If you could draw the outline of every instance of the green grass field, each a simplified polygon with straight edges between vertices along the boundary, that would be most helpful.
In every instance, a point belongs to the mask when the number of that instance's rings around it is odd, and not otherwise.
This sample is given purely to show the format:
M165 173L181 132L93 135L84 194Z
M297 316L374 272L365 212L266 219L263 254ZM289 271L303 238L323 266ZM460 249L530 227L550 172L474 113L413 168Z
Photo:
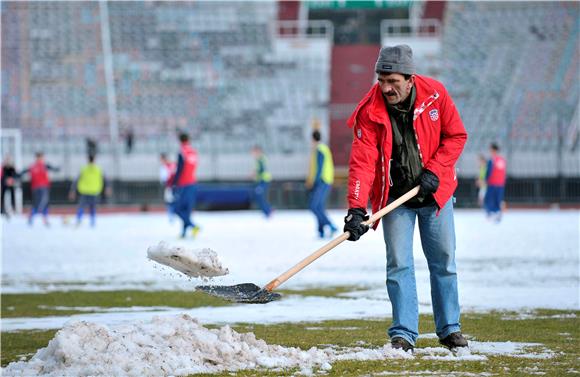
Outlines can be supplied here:
M425 360L420 358L379 361L342 361L333 363L332 370L322 372L330 376L421 375L469 376L475 374L522 376L536 375L551 376L580 375L580 311L535 310L524 314L512 312L466 313L462 315L463 332L473 339L480 341L539 343L556 354L553 358L538 359L506 356L488 356L488 361L441 361ZM189 292L164 292L117 291L113 292L59 292L43 294L3 294L1 308L2 318L37 317L78 313L97 312L101 308L144 306L192 308L203 306L229 305L224 302L199 293ZM386 333L390 318L372 320L348 320L266 325L252 324L237 324L232 327L239 332L252 332L268 343L305 349L330 345L349 347L360 346L377 348L387 342ZM1 332L1 365L5 366L12 361L29 359L39 348L45 347L57 330L37 331ZM225 372L216 376L270 376L293 375L297 370L290 370L282 372L248 370L235 373ZM325 290L317 290L294 292L285 290L285 294L319 295L334 296L349 290L346 286ZM422 314L420 321L420 333L434 333L434 328L431 316ZM439 347L436 339L420 338L416 347Z

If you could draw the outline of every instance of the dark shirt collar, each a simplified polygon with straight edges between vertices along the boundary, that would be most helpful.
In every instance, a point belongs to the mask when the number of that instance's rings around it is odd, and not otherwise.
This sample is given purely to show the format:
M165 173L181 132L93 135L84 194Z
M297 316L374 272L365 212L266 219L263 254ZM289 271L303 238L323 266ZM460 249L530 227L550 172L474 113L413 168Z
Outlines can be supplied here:
M416 91L415 86L413 86L410 93L406 99L401 103L395 105L391 105L387 103L385 98L385 103L387 106L387 110L390 111L394 111L402 113L407 113L413 110L414 103L416 98Z

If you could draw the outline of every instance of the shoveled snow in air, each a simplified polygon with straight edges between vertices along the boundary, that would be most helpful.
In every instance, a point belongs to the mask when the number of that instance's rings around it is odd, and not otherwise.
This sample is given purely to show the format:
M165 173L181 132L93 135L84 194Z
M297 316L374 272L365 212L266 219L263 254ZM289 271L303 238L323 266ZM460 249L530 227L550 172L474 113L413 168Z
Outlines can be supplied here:
M196 373L209 373L247 369L272 369L297 368L301 374L309 375L318 370L329 370L336 360L383 360L395 358L415 358L454 361L487 361L487 354L523 357L552 357L553 353L536 344L514 343L486 343L472 341L471 350L454 354L442 347L417 349L415 355L394 349L389 345L377 348L349 347L341 348L337 347L311 348L307 350L271 344L259 339L252 333L238 333L226 325L217 329L208 329L187 314L173 317L153 317L152 321L113 327L82 321L72 321L57 333L46 348L40 349L29 361L13 362L1 371L4 376L37 375L51 376L74 375L118 375L131 376L186 375Z
M151 246L147 249L147 255L149 259L172 268L183 273L189 277L202 278L209 278L217 276L222 276L228 274L228 269L223 267L216 252L210 249L206 248L199 250L193 250L188 248L176 246L171 248L166 242L161 242L157 245Z

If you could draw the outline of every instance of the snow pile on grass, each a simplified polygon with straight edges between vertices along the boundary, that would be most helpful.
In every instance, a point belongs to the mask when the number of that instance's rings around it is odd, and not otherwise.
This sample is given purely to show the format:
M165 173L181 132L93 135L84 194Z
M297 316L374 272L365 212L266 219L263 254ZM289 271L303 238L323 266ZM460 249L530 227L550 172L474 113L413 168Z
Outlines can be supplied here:
M296 348L268 344L251 333L238 333L228 326L209 330L187 314L174 317L154 317L151 322L134 324L113 328L89 322L79 321L69 323L55 335L46 348L41 349L27 362L22 361L9 364L2 372L3 376L38 375L52 376L75 375L137 376L182 375L260 368L277 369L298 367L303 374L311 374L314 368L325 370L331 369L330 362L343 359L372 360L392 358L413 358L400 350L394 350L387 346L377 349L354 348L342 350L312 348L306 351Z
M216 329L207 329L191 316L184 314L179 316L155 317L149 322L139 322L113 328L91 322L81 321L70 322L54 336L46 348L41 349L28 361L13 362L0 372L4 376L70 376L77 375L88 376L149 376L170 375L179 376L197 373L213 373L246 369L267 369L277 371L288 368L296 368L301 374L310 375L317 371L326 371L332 369L331 363L341 360L384 360L397 358L448 361L485 361L488 355L499 355L530 358L552 358L555 354L538 343L486 342L470 341L470 349L461 349L454 353L442 347L415 348L415 355L391 348L390 344L378 348L344 347L311 348L305 351L298 348L268 344L251 333L239 333L226 326Z
M148 258L154 261L172 268L181 272L190 277L198 277L207 278L225 275L229 273L228 269L223 267L216 252L207 248L200 250L191 250L180 247L169 247L166 243L162 242L155 246L150 246L147 251Z

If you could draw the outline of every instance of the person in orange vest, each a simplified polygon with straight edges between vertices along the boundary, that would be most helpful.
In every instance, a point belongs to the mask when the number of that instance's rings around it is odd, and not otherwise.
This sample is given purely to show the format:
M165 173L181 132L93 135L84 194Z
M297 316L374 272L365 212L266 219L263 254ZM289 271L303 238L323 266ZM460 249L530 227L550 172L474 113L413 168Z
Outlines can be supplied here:
M197 152L191 145L189 141L189 136L184 133L179 134L180 150L178 157L177 167L174 176L171 181L171 186L173 187L174 199L174 210L178 217L182 220L183 224L181 238L185 238L188 229L191 229L192 236L196 238L200 228L191 221L191 214L196 202L196 194L197 188L196 171L198 163L198 157Z
M40 212L43 216L44 225L49 226L48 217L48 212L50 197L50 181L48 171L58 172L60 168L52 166L44 161L44 154L41 152L37 152L35 162L27 169L23 171L20 175L29 174L30 178L33 203L31 211L28 220L29 225L32 225L34 216Z
M499 154L500 147L495 143L490 143L490 151L491 157L488 161L486 175L485 179L487 186L486 192L484 198L484 208L489 219L499 223L502 218L502 210L505 205L504 200L505 187L506 181L507 163L505 158Z

